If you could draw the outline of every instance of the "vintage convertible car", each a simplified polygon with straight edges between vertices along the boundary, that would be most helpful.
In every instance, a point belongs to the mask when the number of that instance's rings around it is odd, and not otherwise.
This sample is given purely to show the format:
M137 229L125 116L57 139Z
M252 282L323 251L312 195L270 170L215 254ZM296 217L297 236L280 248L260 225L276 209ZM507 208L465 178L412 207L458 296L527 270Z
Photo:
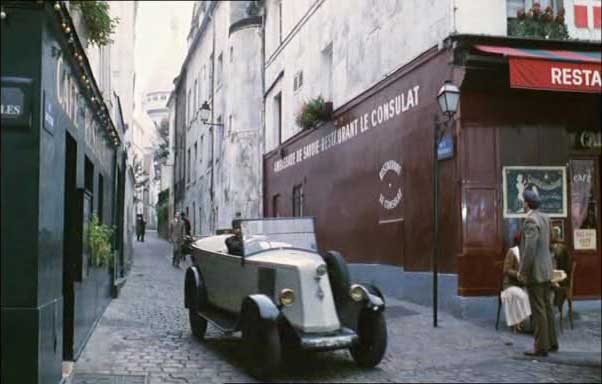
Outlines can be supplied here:
M385 305L383 296L376 287L369 285L351 284L346 264L341 254L331 251L319 255L314 230L314 218L287 218L244 219L233 222L233 227L240 227L242 234L243 256L229 254L225 241L231 234L212 236L198 240L192 244L193 265L185 272L185 305L188 310L191 330L198 339L203 340L209 321L226 334L242 331L242 339L251 372L258 377L268 376L278 368L284 353L299 348L311 350L328 350L348 348L357 364L364 367L375 367L382 359L386 349L387 333L384 315Z

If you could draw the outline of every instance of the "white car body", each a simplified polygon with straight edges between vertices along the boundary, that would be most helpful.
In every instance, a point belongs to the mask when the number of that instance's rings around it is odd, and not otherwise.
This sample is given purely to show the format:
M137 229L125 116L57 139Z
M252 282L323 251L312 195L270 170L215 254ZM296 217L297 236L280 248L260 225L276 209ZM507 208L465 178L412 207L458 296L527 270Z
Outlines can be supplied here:
M249 295L259 293L267 294L275 303L279 303L279 294L285 289L292 289L295 294L295 302L291 305L282 307L281 312L294 327L306 333L335 331L342 327L337 314L328 275L318 275L317 271L320 266L326 264L318 253L307 250L286 247L267 249L253 255L242 257L228 254L225 241L230 235L219 235L198 240L193 245L194 251L194 263L199 267L205 282L209 302L216 307L235 314L240 313L242 302ZM273 272L273 279L261 282L262 276L270 276Z

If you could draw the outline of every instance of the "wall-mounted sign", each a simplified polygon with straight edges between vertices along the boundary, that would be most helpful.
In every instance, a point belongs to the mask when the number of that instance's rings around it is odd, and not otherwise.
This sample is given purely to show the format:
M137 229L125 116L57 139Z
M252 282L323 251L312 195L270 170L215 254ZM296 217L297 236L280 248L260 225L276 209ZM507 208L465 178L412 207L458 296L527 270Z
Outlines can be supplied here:
M386 190L385 194L380 193L379 198L379 203L387 210L392 210L398 206L402 199L402 193L400 183L402 167L399 163L393 160L389 160L384 163L379 172L379 178Z
M524 218L527 212L523 206L524 201L522 193L526 190L531 190L538 194L541 201L539 210L547 214L552 217L567 217L567 192L566 167L556 167L534 166L530 167L514 166L503 167L503 202L504 218Z
M2 127L15 126L31 126L31 87L32 81L31 79L8 77L2 77L1 82L1 121Z
M511 87L518 88L549 90L594 93L602 93L602 63L597 63L585 62L551 61L538 59L510 57L510 79Z
M454 154L454 142L453 135L448 133L444 135L439 143L437 150L438 160L441 160L453 158Z
M574 244L574 250L596 250L597 245L596 242L596 229L578 229L574 230L574 234L573 238Z
M52 104L48 99L46 95L46 92L44 92L44 121L43 126L49 133L53 134L54 130L55 114L54 109Z

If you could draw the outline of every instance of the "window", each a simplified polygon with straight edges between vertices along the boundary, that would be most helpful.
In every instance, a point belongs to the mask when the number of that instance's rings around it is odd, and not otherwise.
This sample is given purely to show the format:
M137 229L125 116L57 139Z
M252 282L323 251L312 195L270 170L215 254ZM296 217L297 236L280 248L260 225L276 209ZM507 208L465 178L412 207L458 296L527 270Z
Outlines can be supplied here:
M192 114L194 115L198 106L198 83L197 79L195 79L194 84L194 90L193 88L194 95L193 103L192 110L193 108Z
M187 151L187 182L190 182L191 177L190 167L191 169L191 154L190 147Z
M303 83L303 71L301 70L295 74L294 79L293 89L295 92L299 90L302 87Z
M234 62L233 61L233 46L230 46L230 50L229 55L230 63Z
M277 32L276 36L278 36L278 44L279 46L282 42L282 0L279 0L276 4L277 9L276 12L276 19L275 23L276 23Z
M216 140L216 149L215 159L216 163L219 162L222 149L223 142L224 128L223 126L215 126L216 134L217 135ZM221 124L222 122L222 117L218 115L217 120L217 124Z
M321 79L322 95L326 101L333 101L333 94L332 96L333 88L332 84L333 82L333 54L332 43L330 43L322 52L321 56L322 80Z
M198 158L197 149L197 144L195 141L194 146L194 167L193 180L196 180L196 176L197 162L197 156Z
M280 217L279 203L280 201L280 194L277 194L273 196L272 201L272 217Z
M100 223L103 223L104 211L104 182L102 174L98 174L98 218Z
M282 133L282 94L278 93L274 98L273 102L274 124L273 123L274 129L274 142L276 146L281 145Z
M187 119L186 117L187 124L190 123L192 117L191 114L191 91L189 88L187 95L187 104L186 102L187 109L187 113L186 111ZM188 128L190 128L189 126Z
M303 194L303 185L299 184L301 185L294 186L293 189L293 216L297 217L302 216L303 216L304 195Z
M208 90L207 92L208 83L207 78L206 65L203 65L202 70L202 79L201 83L202 87L202 95L201 99L205 100L209 98L207 96Z
M221 85L222 84L223 70L223 56L221 52L218 57L217 63L216 76L216 80L217 86Z
M204 135L202 135L200 139L199 162L199 166L201 167L203 162L203 151L205 150L204 143ZM201 170L200 174L202 174L202 167Z

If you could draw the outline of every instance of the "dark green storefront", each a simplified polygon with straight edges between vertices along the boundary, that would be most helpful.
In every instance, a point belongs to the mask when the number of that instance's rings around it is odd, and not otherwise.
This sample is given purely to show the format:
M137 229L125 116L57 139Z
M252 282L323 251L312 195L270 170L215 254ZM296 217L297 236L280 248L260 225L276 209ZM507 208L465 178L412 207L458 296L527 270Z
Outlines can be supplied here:
M97 213L103 223L116 226L118 235L123 233L123 206L125 163L120 131L114 126L89 69L78 38L74 35L72 21L63 5L54 9L54 2L2 2L6 17L1 22L1 70L2 82L1 175L1 383L60 383L62 361L76 359L111 299L112 282L123 275L118 268L96 267L91 264L84 239L88 221L93 213ZM113 241L118 253L116 260L123 259L123 239L115 235Z

